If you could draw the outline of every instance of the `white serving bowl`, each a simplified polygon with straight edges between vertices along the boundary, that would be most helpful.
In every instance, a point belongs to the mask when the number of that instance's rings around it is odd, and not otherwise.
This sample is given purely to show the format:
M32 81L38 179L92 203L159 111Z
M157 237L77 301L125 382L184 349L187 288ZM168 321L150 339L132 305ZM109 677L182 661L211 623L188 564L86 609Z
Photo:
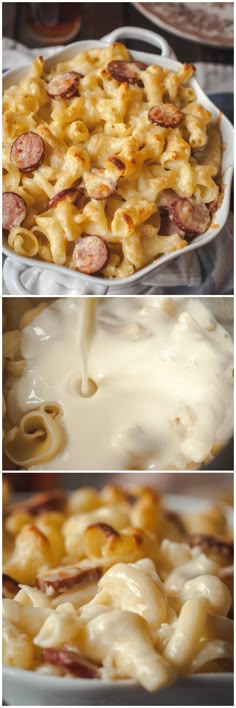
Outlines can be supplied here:
M105 294L108 288L119 287L120 291L128 285L136 283L140 280L144 281L145 277L161 268L167 263L178 257L207 244L219 234L227 220L230 202L230 193L233 170L233 129L230 122L209 99L199 85L196 79L192 78L189 83L195 91L197 101L212 113L214 120L219 122L222 139L224 146L222 158L222 172L224 184L224 196L220 207L214 215L210 226L205 233L194 238L186 248L162 256L150 264L142 268L130 276L120 279L110 279L97 275L87 275L63 266L59 266L39 259L20 256L10 249L5 238L3 244L3 253L19 264L17 279L20 275L20 265L47 269L59 275L70 288L70 281L72 277L77 279L83 287L83 294ZM142 41L153 44L160 50L161 55L132 51L133 59L149 64L157 64L167 69L177 71L181 64L173 58L173 51L162 37L154 32L132 27L126 27L115 30L100 40L89 40L76 42L57 52L45 62L45 67L48 71L55 63L69 60L75 56L82 50L94 47L104 47L113 42L121 40L125 37ZM3 90L14 84L18 83L28 73L29 63L27 65L7 72L3 78ZM20 288L22 295L24 292L24 287Z
M72 679L41 675L31 672L4 666L3 671L3 691L4 699L9 705L20 706L60 706L83 705L96 706L102 705L111 706L115 705L122 706L130 705L177 706L207 706L222 706L233 705L233 674L209 674L192 676L179 680L171 686L154 693L149 693L132 681L100 681L96 679Z
M233 674L226 673L198 674L180 679L170 686L154 693L150 693L133 681L129 680L106 681L95 679L84 679L49 676L8 666L3 666L3 698L9 705L54 706L69 706L73 705L80 706L86 705L95 706L103 705L110 706L116 705L121 706L132 705L177 706L205 706L222 706L233 705ZM172 494L167 494L164 498L165 508L179 513L207 511L213 504L210 500ZM224 509L229 529L233 528L234 517L232 509L224 505Z

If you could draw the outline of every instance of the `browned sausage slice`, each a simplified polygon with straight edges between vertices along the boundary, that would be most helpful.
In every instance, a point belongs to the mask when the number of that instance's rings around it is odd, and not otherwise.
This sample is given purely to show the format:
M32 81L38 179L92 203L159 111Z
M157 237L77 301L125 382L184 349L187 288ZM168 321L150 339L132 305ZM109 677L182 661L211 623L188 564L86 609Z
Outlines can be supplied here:
M161 222L159 232L161 235L166 236L171 235L176 233L180 236L184 237L185 235L184 231L180 229L178 225L173 221L172 221L168 215L164 215L162 216L161 217Z
M11 147L10 156L11 162L20 170L25 173L30 172L38 168L41 164L44 158L45 152L45 146L44 141L40 135L30 130L29 132L21 134L14 142Z
M20 587L18 583L15 579L8 575L3 573L2 578L2 597L4 598L13 599L20 589Z
M95 274L104 268L108 260L109 256L108 248L106 244L100 236L94 235L84 234L75 245L72 258L74 268L83 273L90 274Z
M166 189L161 191L158 195L157 202L157 206L161 209L166 210L168 213L170 205L179 198L179 196L176 191L170 188L171 189Z
M3 214L2 219L2 224L4 229L9 230L17 226L20 226L25 219L27 214L27 209L26 204L22 197L17 194L13 192L4 192L2 199L2 210Z
M117 184L117 178L110 171L103 168L95 168L83 176L83 183L88 195L91 199L100 200L106 198L115 192Z
M101 578L102 572L102 568L99 566L85 569L74 566L70 566L66 567L60 567L38 576L36 582L41 591L46 592L62 593L71 588L77 586L96 582Z
M48 649L43 649L42 654L44 662L56 666L61 667L75 676L82 678L99 678L99 671L97 665L80 654L78 651L69 649L47 648Z
M67 72L61 73L54 76L49 82L47 86L47 92L50 97L54 99L66 98L70 98L76 94L78 95L78 89L79 79L83 76L79 73L74 71L69 71Z
M66 198L68 198L70 202L74 202L77 198L82 196L82 192L77 188L75 187L71 187L63 190L54 195L49 201L48 204L48 209L53 208L61 201Z
M46 511L63 510L66 501L66 497L63 491L59 490L53 490L51 491L37 494L32 497L31 498L10 506L10 513L16 512L23 512L31 514L35 516Z
M142 62L137 61L129 61L117 60L109 63L107 68L110 73L115 80L122 82L127 82L130 84L135 84L139 86L139 87L143 87L143 82L140 77L139 71L138 70L143 71L147 69L148 65Z
M158 125L162 127L169 128L174 128L178 126L182 119L184 115L180 109L174 104L164 103L159 105L154 106L150 109L148 113L148 117L149 121Z
M201 234L205 232L209 226L210 218L209 212L205 204L194 202L193 200L186 198L178 198L170 207L170 215L179 228L189 235L194 234Z

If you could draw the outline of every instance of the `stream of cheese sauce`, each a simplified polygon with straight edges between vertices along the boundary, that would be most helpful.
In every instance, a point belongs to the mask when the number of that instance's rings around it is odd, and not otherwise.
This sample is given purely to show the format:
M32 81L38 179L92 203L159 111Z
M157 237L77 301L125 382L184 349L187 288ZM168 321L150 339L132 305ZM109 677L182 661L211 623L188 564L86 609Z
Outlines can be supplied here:
M191 463L201 466L216 444L225 444L233 430L233 344L230 335L217 321L201 299L193 298L167 298L157 296L148 298L136 297L99 298L96 305L93 298L87 298L82 315L82 329L86 335L81 349L81 328L78 340L78 309L81 317L81 298L62 298L54 302L39 314L33 322L22 330L21 352L28 364L21 378L15 380L8 396L7 407L11 423L18 425L23 414L47 401L57 401L62 407L63 415L59 422L63 430L61 452L39 469L100 470L146 469L151 470L184 469Z
M96 309L97 299L92 297L88 298L83 298L81 301L80 307L78 311L78 327L77 334L78 338L77 347L81 370L81 382L80 391L82 396L87 397L94 395L97 389L96 383L89 377L89 358L92 341L95 329L96 319Z

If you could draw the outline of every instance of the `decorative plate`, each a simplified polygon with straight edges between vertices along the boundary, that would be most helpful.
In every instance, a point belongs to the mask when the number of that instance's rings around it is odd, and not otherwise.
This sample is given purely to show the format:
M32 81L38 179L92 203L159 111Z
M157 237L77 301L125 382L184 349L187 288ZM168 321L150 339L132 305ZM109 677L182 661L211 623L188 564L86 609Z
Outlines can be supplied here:
M140 12L157 26L177 35L195 42L225 48L232 48L234 43L233 22L233 2L212 2L208 3L204 2L200 3L196 2L165 2L161 3L149 2L134 2L133 4L136 8Z

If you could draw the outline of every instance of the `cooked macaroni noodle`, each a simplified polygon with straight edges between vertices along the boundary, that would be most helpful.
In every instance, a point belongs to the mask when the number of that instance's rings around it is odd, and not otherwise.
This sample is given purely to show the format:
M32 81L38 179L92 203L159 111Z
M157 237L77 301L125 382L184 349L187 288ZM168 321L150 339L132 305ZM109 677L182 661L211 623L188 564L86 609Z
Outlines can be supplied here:
M207 230L219 196L219 178L221 162L221 137L210 112L196 102L195 92L188 82L194 72L193 65L183 64L176 72L157 66L130 61L128 49L117 43L108 47L85 50L67 62L55 63L50 73L45 71L43 57L36 58L24 79L4 91L3 150L3 223L8 233L8 244L18 255L34 257L91 274L98 272L109 278L121 278L129 275L166 253L186 247L190 237Z
M201 672L232 670L233 648L233 622L228 616L232 601L231 591L219 577L223 565L226 570L233 554L231 535L225 523L224 535L201 536L202 527L200 514L198 528L199 542L193 546L193 536L187 532L185 518L166 511L161 500L153 490L136 486L131 489L106 487L100 491L89 489L77 490L66 500L53 491L39 495L17 505L7 507L4 528L4 544L8 549L3 578L4 601L3 654L5 663L24 669L64 676L90 677L111 680L132 678L151 692L168 685L180 676ZM218 563L210 558L212 543L218 547ZM214 508L214 515L222 529L222 510ZM140 511L143 507L146 511L143 526ZM139 518L139 527L132 526L133 518ZM205 554L201 549L201 539L205 539ZM229 550L227 562L225 547Z

